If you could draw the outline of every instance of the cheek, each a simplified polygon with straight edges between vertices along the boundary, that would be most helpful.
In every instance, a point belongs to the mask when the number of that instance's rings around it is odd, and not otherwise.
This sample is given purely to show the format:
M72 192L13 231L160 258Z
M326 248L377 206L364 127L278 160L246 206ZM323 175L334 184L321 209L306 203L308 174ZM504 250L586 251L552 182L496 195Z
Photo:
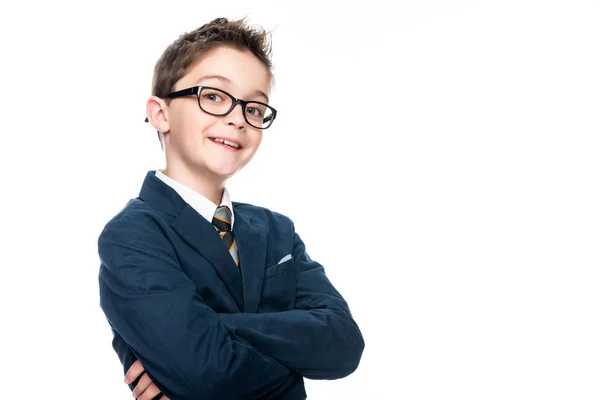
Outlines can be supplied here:
M182 139L186 141L189 144L197 144L205 140L206 134L215 123L216 121L215 117L208 115L200 115L191 113L191 114L182 115L177 125L177 131L182 133Z
M256 150L260 145L262 141L262 131L256 131L251 133L253 134L251 136L250 134L252 145L252 147Z

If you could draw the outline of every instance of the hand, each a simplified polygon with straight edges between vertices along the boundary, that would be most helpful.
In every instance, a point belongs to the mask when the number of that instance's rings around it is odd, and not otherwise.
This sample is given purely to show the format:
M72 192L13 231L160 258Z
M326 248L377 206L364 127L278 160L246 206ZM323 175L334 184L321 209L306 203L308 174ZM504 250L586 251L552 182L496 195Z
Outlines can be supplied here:
M127 385L133 382L142 374L143 374L132 393L133 397L139 400L169 400L165 395L161 395L160 389L154 384L145 372L145 369L139 360L136 360L127 372L124 380Z

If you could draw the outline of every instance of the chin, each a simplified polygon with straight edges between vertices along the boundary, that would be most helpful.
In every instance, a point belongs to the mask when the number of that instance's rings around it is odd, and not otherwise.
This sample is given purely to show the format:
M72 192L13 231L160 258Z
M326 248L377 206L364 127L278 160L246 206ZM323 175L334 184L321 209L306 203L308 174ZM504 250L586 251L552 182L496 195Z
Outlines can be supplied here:
M209 170L215 175L225 179L230 177L237 173L241 168L210 168Z

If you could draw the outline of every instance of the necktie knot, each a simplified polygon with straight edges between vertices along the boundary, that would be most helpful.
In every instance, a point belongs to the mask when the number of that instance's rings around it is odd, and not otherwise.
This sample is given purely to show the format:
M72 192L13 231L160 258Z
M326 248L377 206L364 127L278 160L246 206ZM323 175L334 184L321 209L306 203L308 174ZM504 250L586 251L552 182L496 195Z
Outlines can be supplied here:
M226 232L231 231L231 212L227 206L219 206L216 210L212 220L212 224L221 232Z
M213 217L212 223L219 233L225 246L234 260L235 264L239 267L240 262L238 253L237 244L232 230L231 229L231 218L232 214L230 209L226 206L219 206L216 210Z

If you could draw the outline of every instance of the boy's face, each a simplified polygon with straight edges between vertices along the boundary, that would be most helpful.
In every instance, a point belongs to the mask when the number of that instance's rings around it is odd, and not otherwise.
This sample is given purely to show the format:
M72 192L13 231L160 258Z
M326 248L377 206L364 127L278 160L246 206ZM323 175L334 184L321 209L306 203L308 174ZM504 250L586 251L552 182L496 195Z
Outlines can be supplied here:
M254 156L262 140L262 130L250 126L244 118L240 103L227 116L213 116L199 109L197 96L191 95L171 100L169 106L164 106L164 117L168 125L168 131L164 131L168 168L178 170L177 173L201 175L213 181L222 182L244 167ZM260 60L250 53L223 46L212 50L201 58L175 85L173 92L195 86L207 86L219 88L239 99L260 101L269 104L270 78L268 70ZM221 138L233 141L241 145L239 150L220 143L214 142L212 138Z

